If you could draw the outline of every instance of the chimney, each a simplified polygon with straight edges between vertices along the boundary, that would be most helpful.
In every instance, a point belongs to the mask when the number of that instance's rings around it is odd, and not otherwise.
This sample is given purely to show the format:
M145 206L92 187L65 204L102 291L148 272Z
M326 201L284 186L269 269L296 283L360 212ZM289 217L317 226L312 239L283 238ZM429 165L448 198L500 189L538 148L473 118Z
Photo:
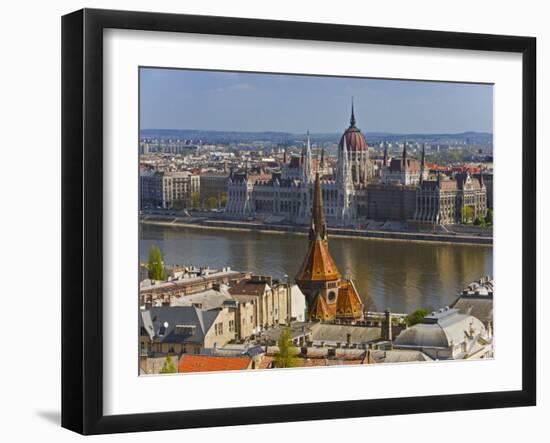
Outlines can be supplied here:
M386 309L384 313L385 317L384 324L384 329L382 335L384 339L388 341L392 341L393 337L392 336L392 324L391 313L389 309Z

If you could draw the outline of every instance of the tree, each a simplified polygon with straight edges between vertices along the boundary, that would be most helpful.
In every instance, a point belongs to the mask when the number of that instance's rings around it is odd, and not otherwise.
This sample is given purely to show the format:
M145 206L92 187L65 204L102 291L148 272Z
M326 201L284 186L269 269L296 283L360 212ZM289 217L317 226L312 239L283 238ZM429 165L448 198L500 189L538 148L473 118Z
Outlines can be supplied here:
M193 209L198 209L200 206L200 195L197 191L192 194L191 201Z
M278 351L275 357L275 368L288 368L295 367L299 366L299 362L296 356L297 352L296 348L293 346L292 337L292 332L290 328L286 327L282 331L277 344L278 346Z
M488 225L492 225L493 223L493 210L489 208L488 207L486 215L485 220Z
M177 373L177 369L175 364L172 359L171 356L167 356L165 360L164 364L160 371L161 374L176 373Z
M462 217L463 223L467 223L471 221L474 215L474 212L472 207L467 205L464 205L462 208Z
M415 311L405 317L405 322L408 327L409 325L409 327L422 322L425 316L426 317L427 316L429 312L427 308L423 308Z
M206 208L208 209L212 209L216 208L218 204L218 200L214 197L209 197L206 202Z
M485 227L486 223L486 221L485 217L481 216L479 217L477 217L474 222L474 225L482 227Z
M163 262L161 250L158 246L152 245L149 252L148 267L148 275L149 279L154 280L165 280L166 278Z
M225 207L227 205L228 199L228 193L226 192L222 192L224 193L221 193L220 201L220 205L221 207Z

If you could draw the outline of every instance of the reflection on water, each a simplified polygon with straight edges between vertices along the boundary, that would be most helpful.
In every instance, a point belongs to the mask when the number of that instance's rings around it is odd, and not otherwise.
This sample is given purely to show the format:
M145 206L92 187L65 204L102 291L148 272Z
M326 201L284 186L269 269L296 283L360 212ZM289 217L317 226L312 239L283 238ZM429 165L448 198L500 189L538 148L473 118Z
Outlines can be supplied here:
M486 274L492 275L492 248L485 246L408 242L369 239L339 238L329 238L330 249L342 274L352 277L361 296L374 310L389 308L395 312L408 312L423 307L437 308L450 304L464 285ZM152 244L158 245L163 251L165 262L200 266L207 265L214 269L229 266L234 269L261 274L268 274L281 279L287 274L292 280L306 252L307 237L289 234L261 233L143 225L140 229L140 260L146 261L149 248Z

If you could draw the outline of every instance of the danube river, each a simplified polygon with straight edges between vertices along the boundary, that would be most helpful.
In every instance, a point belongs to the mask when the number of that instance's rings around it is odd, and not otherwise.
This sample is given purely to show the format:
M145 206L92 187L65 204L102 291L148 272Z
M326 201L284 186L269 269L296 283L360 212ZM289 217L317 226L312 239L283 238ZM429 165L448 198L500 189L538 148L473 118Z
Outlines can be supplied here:
M466 284L487 274L492 275L493 263L493 250L491 246L413 242L357 238L342 238L330 237L329 242L330 250L342 274L352 277L361 296L371 310L382 310L389 307L393 312L404 313L423 307L434 309L448 305L456 298L457 294ZM217 269L228 266L236 270L268 275L283 280L286 274L292 280L300 265L307 248L307 236L284 233L265 233L180 227L140 225L140 261L146 262L150 245L158 245L163 252L165 264L206 266Z

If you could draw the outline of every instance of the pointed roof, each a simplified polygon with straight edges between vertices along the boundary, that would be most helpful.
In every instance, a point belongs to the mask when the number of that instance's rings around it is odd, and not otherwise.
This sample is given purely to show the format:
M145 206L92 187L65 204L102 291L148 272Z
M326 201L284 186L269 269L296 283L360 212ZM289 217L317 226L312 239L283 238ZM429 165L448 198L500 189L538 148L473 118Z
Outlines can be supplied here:
M316 172L313 198L312 215L310 229L310 240L319 238L323 240L327 240L327 230L324 210L323 203L319 172Z
M355 319L359 319L363 318L363 304L351 279L348 279L341 282L338 294L336 313L338 318Z
M424 142L422 146L421 163L421 167L424 168L425 166L425 144Z
M338 280L341 276L336 264L329 251L327 240L316 239L310 242L305 258L296 276L296 282L298 283L310 281L329 281Z
M309 244L307 253L296 277L296 282L338 280L341 276L329 251L327 238L327 230L323 204L319 173L317 172L315 178L312 213L309 237Z
M309 314L310 320L328 320L332 319L332 314L331 316L330 310L323 296L317 295L310 310L309 309Z
M339 149L342 150L344 138L346 142L348 150L352 152L359 151L368 151L368 146L366 140L364 136L356 125L356 120L354 112L354 108L353 99L352 100L352 105L350 121L350 126L346 130L342 136L339 143Z

